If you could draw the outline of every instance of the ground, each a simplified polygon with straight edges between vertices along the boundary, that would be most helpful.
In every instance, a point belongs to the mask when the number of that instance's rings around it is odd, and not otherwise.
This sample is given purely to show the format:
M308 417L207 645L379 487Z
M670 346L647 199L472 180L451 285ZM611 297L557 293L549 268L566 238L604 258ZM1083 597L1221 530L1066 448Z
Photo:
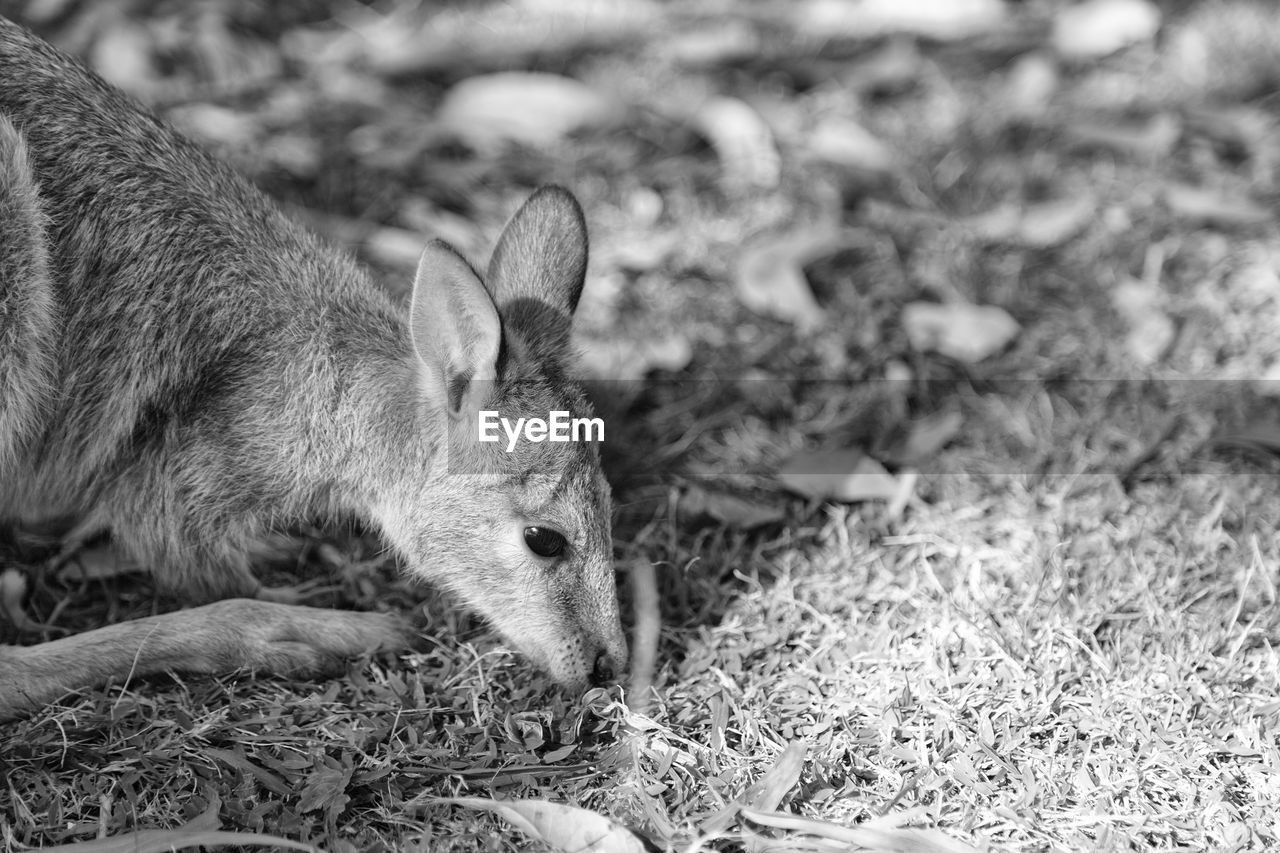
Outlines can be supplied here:
M335 606L426 611L428 651L357 662L333 680L160 677L83 693L0 730L0 845L15 850L212 819L226 831L260 832L337 850L518 850L533 844L500 817L436 800L455 796L544 799L606 814L659 849L739 849L1246 850L1280 844L1277 570L1280 428L1269 378L1280 354L1280 231L1276 224L1280 18L1264 3L1089 2L1102 21L1075 23L1063 2L902 3L897 18L877 2L748 3L727 12L697 3L307 3L288 13L237 0L184 3L1 3L228 160L327 238L348 246L402 295L423 239L440 235L481 259L505 218L535 185L562 182L584 201L594 253L576 331L606 430L605 461L616 495L615 545L627 625L642 566L656 568L662 621L651 695L616 687L566 696L439 597L402 580L375 540L349 531L316 532L284 580L336 575ZM143 576L43 577L23 606L52 630L23 641L181 605L156 599ZM796 455L818 451L833 475L863 459L860 479L796 477ZM515 76L481 91L458 85L511 69L563 75L579 86ZM537 121L509 122L518 105L538 97ZM780 790L762 800L748 786L765 776Z

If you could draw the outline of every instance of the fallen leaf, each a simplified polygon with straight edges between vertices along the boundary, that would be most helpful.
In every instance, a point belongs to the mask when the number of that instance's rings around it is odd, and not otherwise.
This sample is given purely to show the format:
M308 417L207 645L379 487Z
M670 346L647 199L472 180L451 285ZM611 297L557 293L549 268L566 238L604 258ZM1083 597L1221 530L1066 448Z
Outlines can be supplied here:
M1051 42L1060 55L1077 60L1093 59L1108 55L1132 44L1152 39L1160 29L1161 17L1159 9L1147 0L1087 0L1078 4L1061 7L1054 19Z
M1048 110L1052 97L1059 87L1059 74L1055 62L1043 53L1035 52L1023 55L1012 64L1005 80L1002 102L1012 115L1027 118L1031 118L1042 115Z
M904 307L901 318L902 325L913 348L922 351L933 351L966 363L976 363L1001 350L1020 332L1020 326L1004 309L994 306L980 306L967 303L949 303L913 302Z
M875 137L859 124L849 119L838 117L830 117L823 120L812 130L807 139L808 152L816 159L842 167L877 173L890 173L896 168L897 160L894 151L886 144Z
M644 847L638 838L623 826L606 817L581 808L542 800L492 800L474 797L454 797L450 798L430 798L430 802L446 803L474 810L487 811L500 816L528 837L565 853L644 853Z
M1113 307L1126 323L1129 329L1125 343L1131 357L1139 367L1146 367L1157 363L1172 343L1176 333L1176 326L1163 309L1163 295L1158 286L1136 279L1130 279L1115 285L1110 294Z
M1059 245L1080 233L1094 218L1096 211L1096 202L1089 194L1083 194L1077 197L1037 204L1023 210L1022 220L1015 241L1030 248L1048 248Z
M631 642L630 678L626 698L629 709L638 714L646 714L653 700L652 686L658 662L658 648L661 631L661 610L655 565L647 560L634 560L630 564L627 574L631 592L634 621Z
M758 189L773 189L778 185L781 173L781 161L769 126L755 109L739 99L728 97L715 97L702 104L695 115L695 123L699 130L708 140L721 161L725 182L730 189L736 192Z
M955 437L963 423L963 416L958 409L946 409L913 421L909 424L904 435L884 452L876 454L898 466L917 466L933 456Z
M991 242L1015 244L1030 248L1043 249L1060 245L1080 233L1095 217L1097 205L1095 199L1087 193L1076 196L1023 206L1005 204L985 213L963 220L965 226L971 230L977 238Z
M745 499L731 494L706 490L693 485L685 492L680 505L682 510L692 516L705 515L725 525L747 530L778 522L785 518L785 512L783 508Z
M508 143L519 143L535 147L549 147L576 130L591 126L597 126L615 119L619 113L617 105L585 84L564 76L540 72L503 72L468 78L455 85L446 95L437 114L437 119L444 128L477 149L489 151Z
M891 33L908 33L938 40L954 40L987 33L1004 22L1007 10L1003 0L811 0L797 6L793 14L797 29L804 34L825 38L839 36L868 39Z
M1259 225L1270 222L1273 216L1272 211L1243 196L1225 194L1202 188L1179 184L1166 186L1163 195L1164 202L1176 216L1203 225L1225 228Z
M822 227L799 230L763 238L749 245L739 259L735 275L736 292L747 308L760 314L794 322L801 332L811 331L825 320L825 313L816 301L804 272L804 267L851 244L852 234Z
M837 450L833 451L803 452L791 457L780 466L777 477L787 489L802 496L818 499L833 499L849 503L876 500L887 501L896 494L898 487L896 479L877 462L858 450Z

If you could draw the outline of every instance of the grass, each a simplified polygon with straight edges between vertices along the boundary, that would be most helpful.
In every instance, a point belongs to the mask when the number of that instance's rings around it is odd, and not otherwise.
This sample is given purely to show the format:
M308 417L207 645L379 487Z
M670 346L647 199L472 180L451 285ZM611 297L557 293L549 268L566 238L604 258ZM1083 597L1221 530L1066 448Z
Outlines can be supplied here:
M1038 46L1045 8L1021 9L1020 36L920 46L910 75L881 91L857 90L880 42L791 43L777 17L744 18L765 40L753 58L692 68L655 60L660 25L607 52L559 53L539 66L649 94L623 127L583 133L553 152L472 156L446 145L415 154L396 105L414 97L427 108L462 70L381 81L394 94L355 107L291 64L279 85L315 108L269 134L316 136L326 166L303 176L265 164L256 147L222 152L290 203L372 227L410 228L414 198L427 198L434 223L456 216L492 233L527 185L560 179L587 200L597 258L579 329L585 340L617 340L631 359L655 339L684 341L693 359L674 373L658 371L616 393L608 463L619 505L615 539L625 600L629 565L656 565L664 615L653 702L643 716L628 711L617 689L562 696L447 603L401 582L374 542L342 534L304 552L291 574L337 573L341 606L427 609L428 652L354 663L344 677L314 683L172 676L89 691L0 730L0 844L11 850L186 822L217 800L222 828L269 832L336 850L518 850L529 844L495 817L430 802L449 795L546 798L609 814L665 849L690 849L707 821L767 772L789 744L802 743L806 757L779 810L851 827L900 823L992 850L1257 849L1280 843L1280 761L1276 594L1280 505L1273 405L1252 383L1280 357L1279 231L1273 221L1205 225L1162 199L1174 182L1264 203L1276 198L1274 64L1266 44L1245 44L1257 5L1229 3L1213 15L1168 4L1162 39L1087 65L1061 66L1044 110L1029 117L1009 112L1010 57ZM950 407L964 415L960 434L921 468L916 493L898 518L878 504L840 505L782 495L769 474L794 450L820 446L885 447L915 419ZM812 262L808 279L829 319L811 335L745 310L732 291L735 260L756 235L835 219L858 233L851 248ZM663 105L700 88L748 98L772 118L784 157L779 189L744 195L723 188L716 153ZM1009 348L975 365L912 351L897 318L908 301L958 299L1004 306L1023 326ZM1032 201L1093 192L1099 211L1077 234L1045 249L975 241L960 223L1001 203ZM155 601L143 578L117 577L82 583L39 582L28 606L37 619L76 629L180 604ZM898 169L871 176L806 160L803 129L830 112L849 114L896 152ZM1130 277L1152 282L1176 332L1152 364L1138 365L1111 294ZM748 532L681 513L682 498L694 484L786 510L786 521ZM1171 117L1179 131L1167 151L1072 141L1084 125L1116 126ZM408 150L392 167L346 148L356 127ZM1250 451L1214 444L1214 435L1251 426L1263 429ZM1212 50L1208 76L1189 74L1185 51L1199 39ZM793 832L770 849L838 849ZM250 116L266 96L249 92L228 102ZM710 849L739 849L736 823ZM367 257L392 279L404 273L375 253ZM894 364L912 379L880 382Z

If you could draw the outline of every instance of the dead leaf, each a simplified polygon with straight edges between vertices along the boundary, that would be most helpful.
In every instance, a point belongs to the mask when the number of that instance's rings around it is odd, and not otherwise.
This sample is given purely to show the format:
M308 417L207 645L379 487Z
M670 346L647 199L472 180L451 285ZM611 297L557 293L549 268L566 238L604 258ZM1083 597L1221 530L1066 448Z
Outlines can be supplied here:
M1273 215L1270 210L1241 195L1231 195L1207 189L1180 184L1166 186L1163 194L1164 202L1175 215L1198 224L1229 229L1236 227L1259 225L1269 222Z
M820 122L807 137L808 152L818 160L847 168L876 173L890 173L897 167L897 158L893 150L854 121L839 117L828 117Z
M907 427L906 434L882 454L876 454L899 466L917 466L932 457L954 438L963 424L963 416L958 409L945 409L911 422Z
M1061 7L1054 19L1051 42L1060 55L1077 60L1093 59L1108 55L1132 44L1152 39L1160 29L1161 17L1159 9L1146 0L1086 0L1082 3Z
M549 147L575 131L585 127L601 125L617 118L621 110L616 104L585 84L571 78L543 72L503 72L464 79L448 91L437 113L437 119L445 129L479 150L490 151L510 142L537 147Z
M797 29L807 35L825 38L840 36L856 38L873 38L892 33L908 33L938 40L954 40L987 33L1004 23L1007 11L1003 0L810 0L797 6L794 15Z
M1001 350L1020 332L1020 326L1004 309L994 306L981 306L968 303L949 303L913 302L904 307L901 317L903 327L913 348L922 351L933 351L966 363L976 363Z
M692 485L685 493L681 501L680 509L692 516L705 515L725 525L747 530L778 522L785 518L785 510L780 507L749 500L722 492L708 491Z
M781 161L769 126L755 109L739 99L728 97L715 97L702 104L694 118L697 128L708 140L720 159L726 185L736 193L756 189L773 189L778 185L781 173Z
M606 817L581 808L542 800L491 800L474 797L454 797L450 798L430 798L430 802L446 803L469 809L487 811L500 816L528 837L546 844L558 851L569 853L644 853L644 847L638 838L626 828Z
M1049 248L1063 243L1080 233L1094 218L1096 211L1096 203L1092 196L1086 193L1076 197L1033 205L1023 211L1021 223L1015 241L1030 248Z
M895 495L899 484L879 463L858 450L836 450L798 453L787 460L779 467L778 478L787 489L802 496L818 499L832 499L850 503L876 500L887 501Z
M1146 367L1157 363L1168 349L1176 334L1176 326L1163 309L1163 294L1157 285L1135 279L1129 279L1116 285L1110 293L1112 305L1129 327L1126 344L1129 353L1138 366Z
M818 226L759 239L748 246L739 259L735 276L735 283L738 296L747 308L757 313L793 322L801 332L811 331L825 321L825 313L816 301L804 272L805 266L848 246L853 242L852 234Z
M1050 105L1052 97L1059 87L1059 76L1056 63L1042 52L1033 52L1020 57L1011 66L1005 81L1003 103L1012 115L1025 118L1033 118L1044 114Z
M1095 199L1088 192L1076 196L1023 206L1012 204L1002 205L988 212L971 217L963 221L976 237L989 242L1010 243L1030 248L1043 249L1060 245L1080 233L1095 217L1097 205Z
M652 687L658 660L658 647L661 631L661 609L654 564L645 560L631 561L627 575L631 590L633 613L635 618L631 642L630 676L626 698L629 709L638 714L646 713L653 700Z

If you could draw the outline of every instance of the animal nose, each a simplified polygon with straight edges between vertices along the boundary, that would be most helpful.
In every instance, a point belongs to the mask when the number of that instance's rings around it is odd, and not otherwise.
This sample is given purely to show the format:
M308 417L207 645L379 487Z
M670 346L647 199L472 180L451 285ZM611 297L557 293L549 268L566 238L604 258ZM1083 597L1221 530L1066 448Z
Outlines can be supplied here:
M616 682L618 667L613 657L606 652L600 652L595 660L591 676L591 682L594 687L605 686Z

